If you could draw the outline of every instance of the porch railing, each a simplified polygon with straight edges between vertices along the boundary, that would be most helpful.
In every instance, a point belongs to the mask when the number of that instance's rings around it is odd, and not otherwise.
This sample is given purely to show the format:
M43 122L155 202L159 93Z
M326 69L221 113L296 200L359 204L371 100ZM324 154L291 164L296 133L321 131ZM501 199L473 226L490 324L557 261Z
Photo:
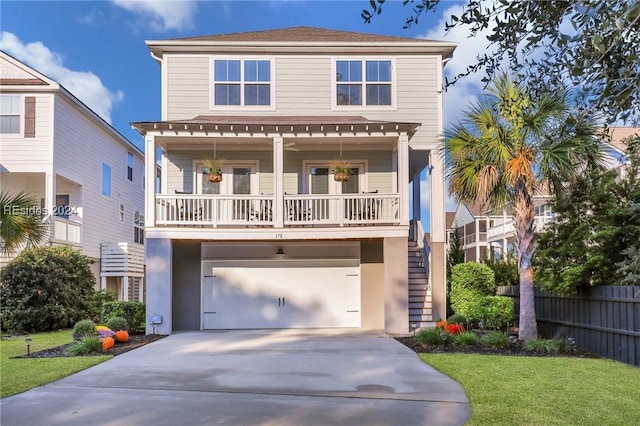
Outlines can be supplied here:
M507 238L515 234L515 227L513 218L508 218L505 222L501 218L498 220L494 220L492 227L488 228L487 233L487 240L494 240L503 238ZM534 219L535 230L539 232L544 230L554 219L552 216L535 216Z
M274 226L275 222L274 195L232 195L186 194L167 195L157 194L156 199L156 225L231 226ZM336 226L370 224L398 224L400 220L399 208L400 200L398 194L365 194L319 195L284 195L283 222L285 226L325 225Z
M75 244L81 244L81 223L58 217L53 216L53 231L52 236L54 240Z

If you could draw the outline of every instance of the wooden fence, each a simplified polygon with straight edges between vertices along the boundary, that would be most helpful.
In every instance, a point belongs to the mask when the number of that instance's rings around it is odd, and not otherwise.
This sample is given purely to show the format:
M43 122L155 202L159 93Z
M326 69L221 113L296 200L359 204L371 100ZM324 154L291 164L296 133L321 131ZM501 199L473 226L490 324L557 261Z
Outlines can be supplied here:
M577 346L598 355L640 367L640 286L603 286L592 288L571 296L561 296L535 289L535 305L539 334L546 338L574 338ZM496 294L513 298L516 317L516 326L519 313L519 286L500 286Z

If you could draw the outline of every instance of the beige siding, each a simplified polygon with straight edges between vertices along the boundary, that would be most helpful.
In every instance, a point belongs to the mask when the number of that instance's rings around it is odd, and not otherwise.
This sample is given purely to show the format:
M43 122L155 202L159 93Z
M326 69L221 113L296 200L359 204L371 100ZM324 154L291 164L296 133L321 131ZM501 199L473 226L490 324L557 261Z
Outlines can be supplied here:
M22 133L18 135L2 134L0 140L0 158L3 168L11 172L30 172L45 171L45 166L51 164L50 154L51 150L52 131L51 126L52 104L53 95L48 94L28 95L37 97L35 106L36 110L35 121L36 129L34 138L24 138L22 135L25 127L24 118L24 102L25 95L20 95L21 118L20 129ZM7 93L9 96L13 93Z
M324 56L297 56L291 55L275 57L275 90L276 110L234 109L211 111L210 106L210 92L211 88L210 65L214 55L167 55L167 85L166 89L167 111L167 119L189 119L199 115L215 114L224 115L361 115L370 119L389 120L423 123L421 127L411 141L412 144L433 144L437 142L438 130L438 81L438 56L399 56L395 57L397 105L396 110L378 110L361 108L333 110L331 97L332 89L332 57L328 55Z
M126 242L133 242L133 223L135 211L144 212L144 193L143 186L144 164L142 156L123 144L108 132L89 119L75 107L62 97L57 97L55 104L55 128L54 173L80 184L81 209L79 215L82 221L82 240L83 250L87 255L98 258L100 254L100 243L109 241ZM108 198L101 195L101 177L102 162L111 167L112 179L112 196ZM127 180L127 152L134 154L134 163L133 182ZM125 217L121 222L119 211L121 203L125 206ZM59 189L64 190L72 189L66 184Z

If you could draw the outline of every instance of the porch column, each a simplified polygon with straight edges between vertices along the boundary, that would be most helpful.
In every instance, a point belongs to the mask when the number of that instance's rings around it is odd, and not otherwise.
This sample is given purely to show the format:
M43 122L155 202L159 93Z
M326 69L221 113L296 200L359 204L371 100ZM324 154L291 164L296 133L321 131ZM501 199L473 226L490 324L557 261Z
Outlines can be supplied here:
M139 280L139 284L138 289L139 287L138 301L140 302L144 302L144 277L140 277Z
M430 264L430 276L429 281L432 292L432 314L434 319L446 317L446 259L445 236L445 191L444 168L444 159L433 149L430 153L430 174L429 178L430 190L430 235L431 241Z
M406 237L386 237L383 241L384 288L384 325L386 333L399 334L404 334L408 333L409 324L408 293L408 262L407 241Z
M408 134L401 134L398 139L397 161L398 191L400 199L400 225L409 225L409 200L408 189L409 163L408 140Z
M274 227L281 228L284 226L284 200L283 177L283 154L284 150L283 145L283 139L281 136L273 137L273 184L275 200L272 210L274 221Z
M49 240L56 238L55 233L55 223L53 215L54 210L56 206L56 177L52 169L45 172L45 186L44 207L46 210L46 217L50 232Z
M156 156L155 137L147 135L145 138L145 178L146 182L145 191L145 227L155 227L155 192L156 170Z
M156 334L172 334L172 241L169 239L160 239L150 238L145 241L145 255L147 288L146 309L146 334L153 334L152 318L157 315L162 316L162 323L156 325Z
M100 279L100 290L106 290L107 286L107 277L105 276L101 276Z
M122 296L123 301L129 301L129 277L126 275L122 277L122 281L123 297Z
M419 171L414 174L413 179L413 195L412 199L413 203L413 220L417 222L421 220L421 183L420 179L421 171Z
M475 230L475 261L478 262L481 260L480 257L480 229L479 224L480 220L483 220L480 218L476 218L474 222Z

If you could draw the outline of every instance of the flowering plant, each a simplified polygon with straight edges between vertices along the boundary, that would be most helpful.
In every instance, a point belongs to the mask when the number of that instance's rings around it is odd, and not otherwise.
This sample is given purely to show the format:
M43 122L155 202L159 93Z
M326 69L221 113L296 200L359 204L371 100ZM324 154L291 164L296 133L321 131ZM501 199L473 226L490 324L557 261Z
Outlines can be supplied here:
M102 326L102 328L98 331L99 335L100 338L111 337L113 337L115 333L113 331L106 327Z
M464 326L461 324L450 324L446 326L446 330L448 334L455 335L464 332Z
M443 321L438 321L436 324L436 328L439 329L446 329L448 324L446 320L441 320Z

